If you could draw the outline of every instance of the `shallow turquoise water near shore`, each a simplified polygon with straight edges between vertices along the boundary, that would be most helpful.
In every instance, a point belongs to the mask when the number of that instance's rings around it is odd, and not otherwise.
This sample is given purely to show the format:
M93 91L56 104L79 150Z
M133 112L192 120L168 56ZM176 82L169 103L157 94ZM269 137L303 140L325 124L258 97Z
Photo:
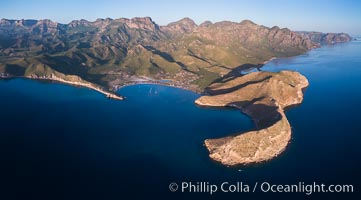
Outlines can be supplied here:
M211 161L203 144L204 139L220 137L233 133L250 130L254 127L251 120L237 110L229 109L201 108L194 105L194 101L199 95L189 91L157 85L136 85L123 88L118 92L128 98L124 102L107 99L101 94L85 88L80 88L54 83L47 83L22 79L0 80L0 102L1 106L0 125L0 155L2 159L1 172L4 195L42 199L120 199L125 196L145 198L155 194L159 198L189 198L208 199L209 193L191 193L169 192L168 185L172 182L179 183L185 181L217 183L242 181L247 184L266 181L281 184L312 183L313 181L328 184L354 184L360 191L361 145L360 107L361 97L361 42L354 42L316 49L297 57L276 59L265 65L261 70L272 71L287 69L299 71L309 79L310 85L305 92L304 103L286 112L293 131L292 140L285 152L271 161L259 164L230 168ZM217 193L216 197L230 197L239 199L272 197L276 194L259 193ZM303 200L306 194L278 194L276 198L287 199L292 196ZM339 195L349 199L356 197L358 193ZM314 197L329 197L328 194L315 194Z

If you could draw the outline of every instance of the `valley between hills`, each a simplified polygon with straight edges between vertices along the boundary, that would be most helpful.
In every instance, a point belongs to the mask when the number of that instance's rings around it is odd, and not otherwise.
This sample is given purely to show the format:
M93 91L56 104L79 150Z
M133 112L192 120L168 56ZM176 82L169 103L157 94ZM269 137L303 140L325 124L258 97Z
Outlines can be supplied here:
M288 57L302 54L321 45L352 41L351 37L344 33L297 32L275 26L271 28L256 24L246 19L240 23L225 21L214 23L207 21L197 26L189 17L160 27L149 17L139 18L99 19L93 22L82 20L75 20L66 25L48 20L15 20L1 19L0 24L0 77L5 78L21 77L61 82L93 89L113 99L124 100L115 91L121 87L132 84L145 83L161 84L178 87L204 94L195 103L202 106L235 107L251 117L256 125L256 130L244 133L239 133L219 139L206 139L205 144L211 158L226 165L246 164L266 161L278 155L285 149L291 138L291 128L284 111L287 107L301 103L303 99L303 89L309 85L307 79L298 72L284 71L274 73L260 71L246 74L246 70L260 69L267 61L276 57Z

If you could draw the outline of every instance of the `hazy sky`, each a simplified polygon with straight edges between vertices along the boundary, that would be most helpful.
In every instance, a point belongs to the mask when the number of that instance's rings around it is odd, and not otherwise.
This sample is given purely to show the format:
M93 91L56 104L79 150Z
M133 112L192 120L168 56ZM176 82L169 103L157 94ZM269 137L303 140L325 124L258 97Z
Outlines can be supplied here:
M0 0L0 18L19 19L42 19L46 18L63 23L67 23L74 19L85 19L93 21L99 18L118 18L123 17L130 18L138 16L150 16L158 24L163 25L176 21L184 17L190 17L198 24L206 20L214 22L226 20L238 22L244 19L250 19L256 23L271 27L275 25L282 27L287 27L293 30L312 30L326 32L345 32L355 35L361 35L361 0L300 0L296 1L288 0L197 0L181 0L177 1L167 0L131 0L127 1L119 0L60 0L56 1L48 0Z

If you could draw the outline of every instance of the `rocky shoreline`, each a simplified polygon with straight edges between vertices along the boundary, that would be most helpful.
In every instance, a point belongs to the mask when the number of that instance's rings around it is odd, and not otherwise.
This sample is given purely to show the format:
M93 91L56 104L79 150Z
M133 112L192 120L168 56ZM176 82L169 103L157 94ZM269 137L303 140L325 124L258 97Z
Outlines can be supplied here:
M282 71L277 73L269 72L256 72L232 79L222 83L217 83L210 85L209 90L210 95L201 97L194 102L199 106L233 107L238 108L253 119L256 126L256 130L240 133L222 138L205 140L205 145L210 154L210 158L225 165L232 165L256 163L272 159L284 151L288 144L291 138L291 127L285 115L284 108L302 103L303 97L303 89L308 86L308 82L306 78L298 72L288 71Z
M40 76L33 74L32 74L28 76L14 76L4 73L0 73L0 78L6 79L15 78L23 78L39 80L52 81L54 81L71 85L76 86L84 87L87 88L92 89L103 94L108 98L118 100L124 100L124 97L121 96L117 94L106 90L92 83L86 81L77 76L71 75L64 75L68 80L59 77L53 74L49 76Z

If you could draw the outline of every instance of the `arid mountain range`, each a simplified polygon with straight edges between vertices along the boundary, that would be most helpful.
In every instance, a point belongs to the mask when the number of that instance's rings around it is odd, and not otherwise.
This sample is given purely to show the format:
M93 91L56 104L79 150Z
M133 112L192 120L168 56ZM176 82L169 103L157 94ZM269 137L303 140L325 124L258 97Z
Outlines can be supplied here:
M238 73L240 69L259 67L266 61L274 57L284 57L298 55L325 43L345 42L352 39L346 34L330 34L297 32L275 26L270 28L245 20L239 23L225 21L214 23L207 21L198 26L193 20L186 18L169 24L165 26L159 26L149 17L139 18L101 19L91 22L84 20L75 20L66 25L48 20L15 20L1 19L0 24L0 73L2 77L11 77L16 76L43 79L65 79L66 81L79 80L87 84L92 84L107 90L113 90L124 85L136 83L141 81L150 82L158 82L162 80L167 80L167 84L185 88L200 92L213 82L221 80L229 74Z

